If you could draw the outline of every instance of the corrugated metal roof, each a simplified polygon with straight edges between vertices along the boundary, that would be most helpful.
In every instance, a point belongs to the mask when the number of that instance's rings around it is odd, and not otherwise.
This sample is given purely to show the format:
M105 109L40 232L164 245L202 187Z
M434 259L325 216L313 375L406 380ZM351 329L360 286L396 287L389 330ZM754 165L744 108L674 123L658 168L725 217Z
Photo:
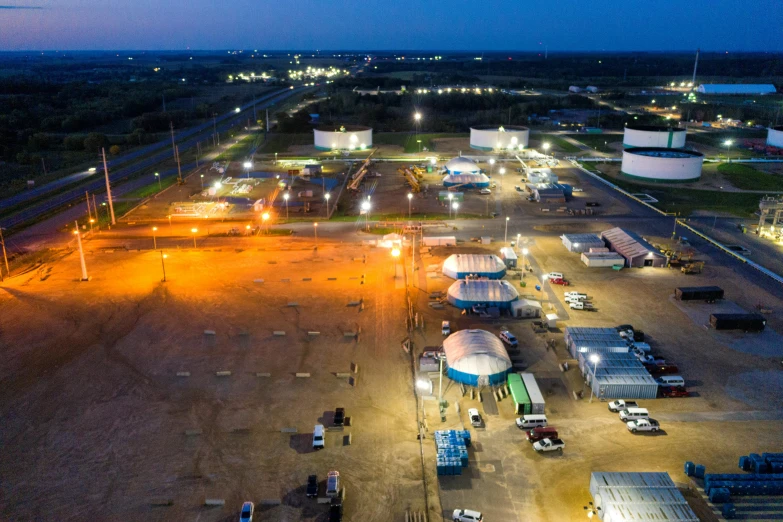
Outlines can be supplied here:
M561 236L561 239L569 241L571 243L579 243L600 244L602 247L604 244L603 240L596 234L580 233L582 234L565 234Z
M606 522L660 521L675 522L697 522L698 518L688 504L667 473L617 473L595 472L591 474L590 491L600 518Z
M448 367L464 373L476 375L492 375L504 372L511 368L511 361L503 344L498 337L491 333L483 330L461 330L452 334L444 340L443 345Z
M531 403L536 404L543 404L546 403L534 376L532 373L519 373L520 376L530 399Z
M493 255L471 254L453 254L444 261L442 270L444 275L456 279L458 279L466 274L485 275L491 277L498 278L503 277L506 271L506 264L497 256Z
M453 173L470 172L479 172L480 168L476 163L469 159L464 157L457 157L448 161L444 166L446 170Z
M644 255L650 255L663 258L665 257L648 243L635 233L627 231L616 226L615 228L602 232L601 237L607 241L613 249L628 259Z
M708 94L771 94L777 92L773 84L702 84L697 88L698 92Z
M599 376L594 377L594 381L600 385L626 385L630 384L635 385L653 385L657 387L658 385L657 381L648 373L645 375L621 375L623 374L616 375L610 374L611 370L607 373L602 375L599 369Z

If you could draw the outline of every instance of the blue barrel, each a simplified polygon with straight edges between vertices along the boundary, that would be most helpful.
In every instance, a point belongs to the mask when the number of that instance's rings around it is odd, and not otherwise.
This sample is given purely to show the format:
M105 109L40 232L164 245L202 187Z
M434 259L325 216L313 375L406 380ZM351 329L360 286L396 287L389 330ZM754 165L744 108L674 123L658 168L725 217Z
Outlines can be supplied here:
M758 474L767 473L768 471L769 466L768 465L765 461L761 460L757 460L752 463L754 464L753 471Z
M694 469L694 471L693 475L697 478L704 478L706 469L704 465L696 465Z
M687 461L685 462L684 471L687 477L688 476L693 476L694 474L695 465L693 462Z
M744 471L750 471L752 468L752 463L751 459L747 456L742 456L738 458L740 459L739 460L738 467Z
M725 503L730 501L730 491L726 488L712 488L709 494L709 498L710 502L715 503Z
M722 507L721 511L724 518L729 519L734 519L736 516L736 509L733 503L725 503Z
M462 466L459 459L455 459L453 462L454 465L453 470L453 474L456 475L461 475L462 473Z

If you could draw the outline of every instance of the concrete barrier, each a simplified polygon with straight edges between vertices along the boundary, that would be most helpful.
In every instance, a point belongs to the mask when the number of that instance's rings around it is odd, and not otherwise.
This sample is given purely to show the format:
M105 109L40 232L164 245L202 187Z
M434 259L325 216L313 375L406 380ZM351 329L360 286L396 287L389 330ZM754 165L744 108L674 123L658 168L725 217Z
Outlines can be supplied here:
M260 378L262 377L266 378L271 377L271 373L265 372L257 372L255 376Z
M281 282L290 282L290 278L283 278L285 279L281 279Z
M288 308L289 307L299 307L298 302L291 302L287 303Z
M344 337L356 337L358 333L350 331L346 331L342 334L344 334Z
M303 278L302 281L312 281L312 278Z
M301 372L303 373L297 373L294 375L298 378L307 378L311 377L311 374L309 373L305 373Z
M349 377L348 381L349 385L353 386L354 388L357 384L357 382L355 378L353 377Z
M227 377L232 375L232 372L230 371L218 371L214 374L218 377Z
M343 437L343 445L346 446L350 446L352 443L352 433L349 433Z
M362 301L358 300L356 301L350 301L347 306L351 307L355 307L360 305Z
M349 378L351 377L351 373L347 372L338 372L335 374L337 378Z
M314 337L315 336L319 336L321 332L319 331L308 331L308 336Z
M330 504L332 499L329 497L318 497L317 499L317 503L320 504Z
M186 371L180 371L182 372L177 372L176 375L178 377L190 377L191 373Z
M280 429L281 433L297 433L297 428L282 428Z
M258 284L262 284L264 283L264 279L254 279L253 282Z
M329 281L335 281L338 279L335 277L331 277L326 279Z
M275 336L285 336L286 334L286 332L284 331L274 331L273 334Z
M355 363L351 362L351 366L350 367L352 372L354 373L358 373L359 369L359 367L357 363Z
M189 429L184 431L185 436L197 436L202 435L203 431L200 429Z
M216 335L216 332L213 330L204 330L204 335L212 336Z
M204 502L205 507L206 506L224 506L225 504L225 499L207 498L206 498Z

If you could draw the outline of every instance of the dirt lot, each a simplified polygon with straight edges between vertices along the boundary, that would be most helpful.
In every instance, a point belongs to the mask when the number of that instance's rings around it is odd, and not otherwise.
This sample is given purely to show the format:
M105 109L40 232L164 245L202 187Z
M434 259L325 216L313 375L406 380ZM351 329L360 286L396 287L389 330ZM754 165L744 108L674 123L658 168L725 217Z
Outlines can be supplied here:
M160 256L154 251L87 255L92 281L77 283L79 256L73 255L56 264L43 282L34 274L4 284L1 291L0 411L3 418L0 519L232 520L244 500L283 502L278 506L261 506L261 520L319 520L326 507L303 497L307 474L316 473L323 482L328 470L340 469L346 490L347 520L401 521L406 508L424 509L410 365L399 345L405 334L403 286L386 260L389 252L344 245L324 245L316 252L298 241L275 239L255 250L172 251L166 262L167 283L161 283ZM313 425L329 424L335 406L345 407L353 425L342 432L327 432L325 451L311 451ZM350 372L351 363L359 364L355 388L335 373ZM203 508L204 497L226 499L224 508ZM172 499L172 507L151 507L153 499ZM232 371L229 377L216 377L217 371ZM296 428L298 433L280 433L281 428ZM309 372L310 378L295 378L297 372ZM351 446L344 445L345 434L353 437ZM198 435L186 436L185 430L201 430ZM348 304L363 299L363 307Z

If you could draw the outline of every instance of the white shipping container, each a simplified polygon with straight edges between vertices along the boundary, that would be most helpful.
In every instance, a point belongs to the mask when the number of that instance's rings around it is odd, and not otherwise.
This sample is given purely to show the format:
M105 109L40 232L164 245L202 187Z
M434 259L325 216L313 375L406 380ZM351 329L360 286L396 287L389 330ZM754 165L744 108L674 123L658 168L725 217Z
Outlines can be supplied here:
M423 236L422 242L424 246L456 246L456 236Z
M543 396L533 374L520 372L519 374L525 387L531 402L531 414L545 414L545 401Z
M557 314L547 314L546 316L546 320L548 328L556 328L557 326L557 322L558 318Z
M582 262L587 266L592 268L599 267L611 267L617 265L625 265L625 258L617 253L611 252L590 253L584 252L581 255Z
M606 247L591 247L589 250L590 253L609 252L611 251Z

